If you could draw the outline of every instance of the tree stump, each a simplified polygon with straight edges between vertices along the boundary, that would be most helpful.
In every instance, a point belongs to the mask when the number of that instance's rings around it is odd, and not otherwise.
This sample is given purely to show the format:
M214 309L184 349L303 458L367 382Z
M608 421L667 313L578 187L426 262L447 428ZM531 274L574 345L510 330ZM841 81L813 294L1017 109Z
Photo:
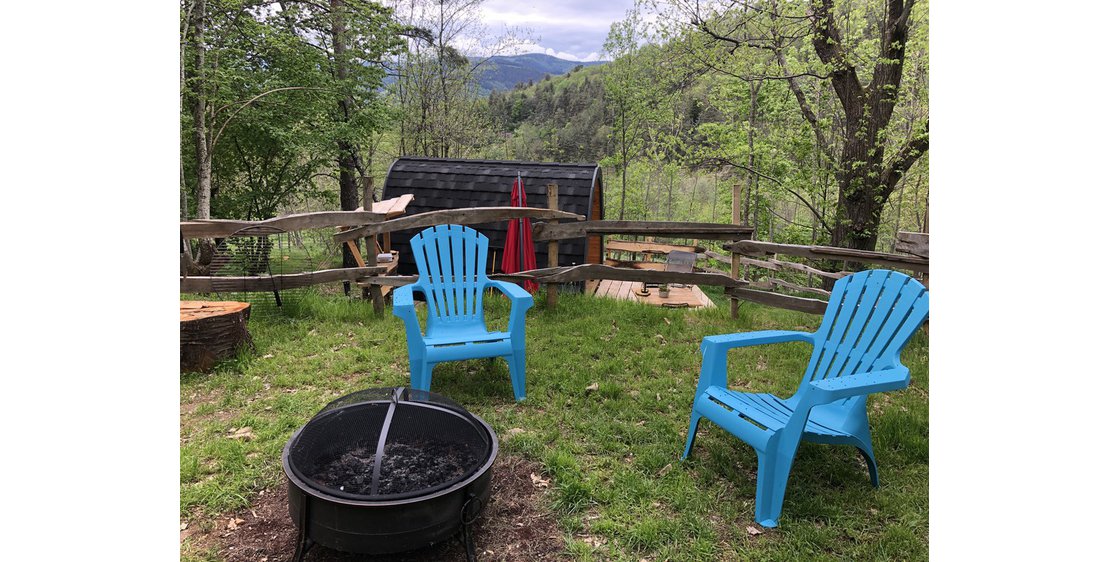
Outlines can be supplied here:
M206 371L212 368L218 361L232 356L244 345L253 347L253 342L246 325L250 315L250 304L244 302L180 301L180 357L181 371Z

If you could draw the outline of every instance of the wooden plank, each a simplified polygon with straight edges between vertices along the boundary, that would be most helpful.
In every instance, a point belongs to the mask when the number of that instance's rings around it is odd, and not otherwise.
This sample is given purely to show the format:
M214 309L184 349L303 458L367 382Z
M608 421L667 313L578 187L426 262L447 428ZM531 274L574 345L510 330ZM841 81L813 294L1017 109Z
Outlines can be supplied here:
M533 227L533 237L535 241L560 240L578 238L590 235L617 234L656 236L676 238L697 238L727 240L746 240L754 230L750 227L713 223L675 222L661 221L622 221L600 220L564 224L538 223Z
M617 240L610 239L606 245L606 251L617 251L656 254L667 254L672 251L683 251L695 253L701 253L706 252L704 248L696 246L676 245L660 243Z
M372 208L373 212L384 214L387 219L402 215L406 212L406 208L414 198L414 194L403 194L401 196L373 203Z
M264 234L269 229L277 229L287 231L337 227L356 227L383 221L385 216L378 213L362 211L326 211L320 212L294 214L258 221L247 221L215 219L180 222L181 235L186 238L228 237L237 234L241 230L252 227Z
M896 237L895 251L915 255L924 258L929 258L929 233L910 232L900 231Z
M240 292L264 292L290 289L337 281L351 281L383 272L384 267L365 267L363 268L345 268L293 274L276 275L268 277L220 277L204 276L180 278L180 293Z
M889 254L880 252L821 246L809 246L782 244L758 241L744 240L725 245L726 249L736 253L751 255L762 255L779 253L814 259L858 261L891 267L901 268L924 273L928 273L928 259L916 256L908 255Z
M363 279L359 279L358 285L368 285L372 284L393 287L399 287L415 283L419 280L417 275L379 275Z
M605 265L643 270L661 271L665 270L666 264L661 262L631 261L626 261L607 258L605 261Z
M609 280L602 280L599 285L597 293L599 297L609 298L613 298L615 287L619 284L615 281Z
M363 258L354 240L349 240L345 243L351 253L359 267L366 267L366 262Z
M733 297L774 307L800 311L820 315L824 314L827 303L821 300L790 296L747 288L735 287L730 287L725 289L726 294Z
M333 238L337 243L356 238L394 231L422 228L443 224L457 224L466 225L498 222L518 218L524 218L550 220L554 219L585 220L582 215L561 211L529 207L472 207L474 208L450 209L431 211L387 220L355 229L335 234Z
M626 281L622 283L621 290L619 298L622 300L628 300L632 301L637 300L633 293L634 286L638 284L631 281Z
M699 302L701 302L701 307L716 307L715 303L697 286L695 285L691 287L691 290L695 292L698 297Z

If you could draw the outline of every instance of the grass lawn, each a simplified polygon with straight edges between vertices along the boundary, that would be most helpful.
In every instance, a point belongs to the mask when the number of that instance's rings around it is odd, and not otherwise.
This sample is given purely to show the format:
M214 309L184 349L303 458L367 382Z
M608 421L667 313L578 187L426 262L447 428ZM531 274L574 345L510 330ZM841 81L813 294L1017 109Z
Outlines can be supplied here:
M901 356L914 378L908 390L871 396L869 408L882 488L870 487L865 464L852 447L803 443L796 458L778 529L763 529L753 522L756 458L752 449L709 422L702 423L692 458L679 462L700 366L699 342L705 335L765 329L816 330L820 317L743 303L739 320L730 319L727 305L699 311L672 310L578 295L562 295L556 310L545 310L541 293L527 318L527 401L514 403L506 362L480 360L442 364L434 370L431 390L448 396L486 420L501 437L501 452L538 462L552 484L545 498L565 537L569 560L642 560L925 559L928 555L928 335L919 330ZM205 374L181 374L181 519L194 528L212 528L219 516L246 508L260 490L285 486L279 455L290 435L330 400L361 388L408 385L408 360L402 322L390 314L375 316L369 303L309 294L295 301L298 310L288 317L259 315L249 321L256 349ZM729 380L732 387L787 396L796 390L810 353L808 344L793 343L736 350L730 354ZM182 544L183 561L219 560L212 548L187 537ZM487 319L492 329L507 325L508 300L487 298ZM249 426L250 439L228 437Z

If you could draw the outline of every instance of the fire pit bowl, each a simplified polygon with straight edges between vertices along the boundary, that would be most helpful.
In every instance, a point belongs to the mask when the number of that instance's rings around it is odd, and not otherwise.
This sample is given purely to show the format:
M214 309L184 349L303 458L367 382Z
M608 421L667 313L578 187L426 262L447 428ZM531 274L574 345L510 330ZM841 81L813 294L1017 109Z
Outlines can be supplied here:
M498 451L498 439L489 425L451 400L434 393L401 387L362 390L331 402L292 436L281 455L288 484L289 512L300 534L294 560L301 560L310 545L319 544L341 551L364 554L396 553L429 546L461 532L470 560L474 556L468 525L477 518L489 497L490 470Z

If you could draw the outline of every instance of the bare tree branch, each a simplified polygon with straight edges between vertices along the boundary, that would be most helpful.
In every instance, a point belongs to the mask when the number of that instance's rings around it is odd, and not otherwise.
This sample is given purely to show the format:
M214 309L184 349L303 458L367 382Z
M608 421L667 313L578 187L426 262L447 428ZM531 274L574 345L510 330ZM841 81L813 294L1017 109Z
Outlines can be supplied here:
M327 91L327 88L309 87L283 87L270 90L257 95L244 103L233 112L223 123L213 138L210 146L214 148L222 133L226 127L237 114L257 100L265 96L279 91L300 90L316 90Z

